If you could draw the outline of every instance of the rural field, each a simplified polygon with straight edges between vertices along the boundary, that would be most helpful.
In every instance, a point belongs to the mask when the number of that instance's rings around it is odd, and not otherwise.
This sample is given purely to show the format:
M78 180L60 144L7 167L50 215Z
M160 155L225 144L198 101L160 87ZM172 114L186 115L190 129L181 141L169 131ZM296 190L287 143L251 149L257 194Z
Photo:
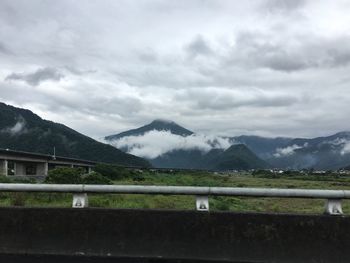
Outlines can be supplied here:
M108 182L118 185L158 185L191 186L210 186L233 187L260 187L293 189L291 188L312 189L335 189L350 190L350 176L334 174L325 175L301 174L275 175L268 173L258 173L253 174L249 172L224 173L200 172L196 171L180 172L131 171L123 170L118 172L118 176L113 176L113 173L106 175L115 179ZM298 199L284 198L249 198L227 197L209 197L210 211L264 212L293 213L322 213L323 211L325 200ZM114 194L89 194L89 207L120 208L170 209L194 209L195 205L195 196L137 195ZM71 207L72 194L32 193L0 193L0 206L50 207ZM343 210L345 214L350 214L350 201L343 200ZM11 182L10 179L1 178L3 182ZM106 167L100 171L102 174L106 171ZM16 180L14 182L24 182Z

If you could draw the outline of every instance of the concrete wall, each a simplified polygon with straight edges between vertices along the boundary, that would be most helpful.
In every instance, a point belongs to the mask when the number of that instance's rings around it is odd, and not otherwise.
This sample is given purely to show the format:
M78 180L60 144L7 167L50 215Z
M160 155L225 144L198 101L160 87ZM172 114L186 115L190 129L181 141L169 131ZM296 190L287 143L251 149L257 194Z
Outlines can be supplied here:
M96 209L50 209L0 208L0 254L13 254L78 256L121 257L140 259L160 259L203 260L235 262L349 262L350 254L350 217L313 216L297 215L218 213L210 213L190 211L118 210Z
M41 163L37 164L37 176L47 176L48 174L48 163Z
M22 176L26 175L26 173L25 164L20 162L15 162L15 176Z
M27 165L35 165L36 167L36 174L34 175L28 175L31 176L47 176L48 170L48 163L44 163L26 162L13 161L15 162L15 176L26 176L26 169Z

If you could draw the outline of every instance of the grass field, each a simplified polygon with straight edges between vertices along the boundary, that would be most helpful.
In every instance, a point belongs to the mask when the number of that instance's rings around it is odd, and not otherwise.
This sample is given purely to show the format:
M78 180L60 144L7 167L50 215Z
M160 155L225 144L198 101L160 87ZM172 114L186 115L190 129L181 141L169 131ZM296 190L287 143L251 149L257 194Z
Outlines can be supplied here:
M277 188L328 189L337 189L350 190L350 177L320 176L281 176L278 178L267 178L263 176L256 177L249 173L217 174L204 172L168 173L143 172L123 179L115 180L113 183L123 185L129 184L146 185L169 185L202 186L245 187L260 187ZM290 212L305 213L322 213L323 211L325 200L297 199L267 198L248 198L226 197L210 197L210 210L232 211L279 212L286 213ZM173 209L194 209L195 205L195 196L134 195L89 195L89 206L94 207L121 208ZM72 200L72 194L24 193L0 193L0 206L17 206L36 207L40 206L59 207L70 207ZM344 213L350 214L350 201L343 200L343 207Z

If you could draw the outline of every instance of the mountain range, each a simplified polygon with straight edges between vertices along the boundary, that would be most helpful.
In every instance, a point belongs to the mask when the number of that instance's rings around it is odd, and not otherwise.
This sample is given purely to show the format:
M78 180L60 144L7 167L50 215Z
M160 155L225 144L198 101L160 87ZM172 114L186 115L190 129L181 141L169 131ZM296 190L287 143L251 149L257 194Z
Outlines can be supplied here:
M43 119L29 110L23 109L0 103L0 148L23 151L33 152L47 154L53 154L53 148L55 147L57 155L74 158L84 159L103 162L129 166L150 167L149 162L142 158L123 152L108 144L101 143L78 132L64 125Z
M174 149L168 151L153 158L147 158L154 167L167 168L199 169L220 170L243 170L261 168L268 168L270 165L261 159L244 144L233 144L226 148L216 147L219 143L216 138L205 138L197 136L195 133L181 126L174 122L165 120L156 120L148 124L136 129L105 137L106 141L111 143L128 138L132 145L119 146L121 150L128 152L133 150L134 147L138 148L143 146L134 139L144 136L148 133L157 131L160 132L158 140L165 140L169 139L170 143L177 139L178 142ZM173 138L164 137L164 131L174 136ZM186 145L195 142L193 148ZM204 150L199 148L204 145L208 149ZM157 140L154 144L160 144ZM180 137L184 138L182 141ZM146 143L153 143L148 141Z
M313 138L286 138L282 137L272 138L245 135L229 137L216 137L205 142L205 137L203 142L214 147L208 150L199 149L196 145L192 148L187 146L186 142L199 137L193 132L171 121L156 120L148 124L136 129L105 137L106 141L114 145L119 145L121 150L128 152L132 152L134 148L133 141L152 132L166 132L170 135L169 139L177 138L180 136L184 138L180 145L163 153L158 156L150 158L145 157L156 167L192 168L215 169L239 169L268 168L266 167L285 169L316 169L331 170L338 169L349 166L350 162L350 132L341 132L330 136ZM230 143L225 147L215 147L215 140L227 140ZM142 148L142 144L138 143L138 149ZM117 143L124 142L124 144Z
M297 169L311 168L327 170L333 170L342 168L350 165L350 132L340 132L333 135L308 139L304 138L278 138L274 139L251 136L239 137L233 138L238 142L244 143L261 158L268 162L274 167L280 168ZM268 142L271 142L269 148L264 144Z
M99 142L64 125L43 119L29 110L23 109L0 103L0 148L49 154L53 154L53 148L55 147L57 155L75 158L86 159L129 166L148 167L152 165L158 167L222 170L271 168L292 169L315 169L332 170L350 166L350 132L342 132L329 136L313 138L270 138L255 136L203 136L183 127L172 121L162 120L156 120L142 127L105 137L105 141L109 144Z

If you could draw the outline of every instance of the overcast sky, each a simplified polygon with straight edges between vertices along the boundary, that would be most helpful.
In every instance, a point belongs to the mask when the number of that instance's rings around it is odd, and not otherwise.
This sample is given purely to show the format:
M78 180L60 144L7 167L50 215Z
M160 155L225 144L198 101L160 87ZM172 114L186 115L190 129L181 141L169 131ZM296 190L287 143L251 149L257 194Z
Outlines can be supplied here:
M43 118L63 123L85 134L97 138L143 125L157 118L170 119L196 132L208 134L227 135L256 134L266 136L295 136L312 137L350 129L350 1L332 0L317 1L295 0L227 1L219 0L87 0L83 1L69 0L0 0L0 101L32 110Z

